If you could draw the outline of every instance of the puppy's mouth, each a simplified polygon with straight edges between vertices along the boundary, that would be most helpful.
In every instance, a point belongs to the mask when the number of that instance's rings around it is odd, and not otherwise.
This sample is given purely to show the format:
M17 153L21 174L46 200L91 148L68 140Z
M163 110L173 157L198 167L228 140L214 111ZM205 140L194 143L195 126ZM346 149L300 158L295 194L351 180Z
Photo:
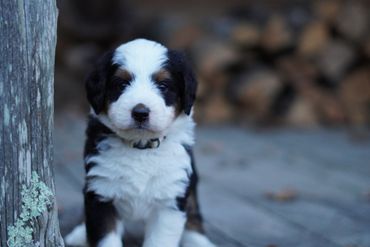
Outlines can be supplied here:
M133 129L142 130L149 130L150 132L150 126L147 124L139 123L135 123L133 127Z
M142 131L155 132L155 130L153 130L149 123L140 123L136 122L136 123L131 124L127 130L135 130Z

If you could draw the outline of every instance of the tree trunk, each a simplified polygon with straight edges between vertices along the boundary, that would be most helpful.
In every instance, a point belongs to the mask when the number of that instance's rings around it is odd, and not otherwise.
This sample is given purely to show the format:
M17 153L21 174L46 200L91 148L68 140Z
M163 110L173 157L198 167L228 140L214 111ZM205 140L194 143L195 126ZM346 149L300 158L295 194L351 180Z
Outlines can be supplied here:
M1 136L0 141L0 246L5 247L9 238L8 227L14 225L19 218L22 210L22 186L30 186L32 172L36 172L53 194L51 204L38 217L34 217L32 221L27 223L33 230L32 235L33 243L41 247L53 247L64 246L60 233L55 200L54 175L52 167L53 161L53 94L54 66L56 39L57 11L55 0L0 0L0 116L2 120L0 127Z

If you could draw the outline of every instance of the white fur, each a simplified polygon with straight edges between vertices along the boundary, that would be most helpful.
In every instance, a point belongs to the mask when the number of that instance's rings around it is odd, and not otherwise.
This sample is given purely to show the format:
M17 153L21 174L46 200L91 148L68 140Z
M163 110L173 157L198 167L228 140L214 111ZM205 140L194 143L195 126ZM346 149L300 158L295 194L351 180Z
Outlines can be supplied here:
M123 246L122 242L123 230L124 230L123 225L121 222L117 222L115 231L108 234L98 243L98 247L121 247Z
M67 245L74 246L79 246L83 247L88 246L87 239L86 231L86 227L84 223L75 227L72 232L68 234L65 238L65 242Z
M162 64L167 60L166 53L168 49L162 45L156 42L144 39L136 39L119 46L116 50L113 59L114 63L125 67L130 69L135 75L144 74L144 75L151 71L155 71L161 68Z
M178 226L182 226L183 224L181 215L177 216L175 215L168 214L168 217L162 216L162 218L157 217L152 219L152 223L147 225L147 230L148 234L152 236L151 238L147 238L146 242L148 246L153 247L149 245L153 238L159 234L159 233L154 230L159 227L155 224L159 224L162 228L161 231L166 231L165 229L168 227L172 228ZM182 234L181 241L181 247L216 247L206 236L197 232L189 230L185 230ZM76 227L71 233L66 236L65 241L67 245L84 247L88 246L86 238L86 231L85 224L81 224ZM161 237L160 240L164 240L169 241L169 238L175 237L177 242L178 232L170 230L173 235L168 237ZM176 225L174 225L175 221L178 221ZM176 230L182 229L181 227ZM174 244L173 246L178 246ZM166 244L162 246L167 246Z
M153 74L161 69L164 63L167 59L167 48L155 42L142 39L138 39L122 45L116 49L113 59L113 64L118 64L120 68L125 69L133 75L133 79L130 84L116 101L109 105L107 115L102 114L98 117L119 135L132 140L142 138L143 134L151 138L155 137L161 132L168 128L174 118L175 110L173 106L167 106L160 91L154 83L152 79ZM139 130L135 129L135 123L131 116L131 111L136 105L141 103L148 107L150 111L147 130Z
M65 243L70 246L87 247L89 246L87 240L86 226L84 222L74 228L72 232L68 234L65 238ZM124 230L122 222L118 221L117 222L115 231L112 232L108 234L98 243L98 247L122 247L122 239Z
M176 210L167 209L164 209L153 212L147 224L145 235L145 239L143 247L161 247L166 246L171 247L175 247L179 246L179 244L186 220L186 216L183 212Z
M197 232L188 230L185 230L182 237L181 243L181 247L216 247L206 236Z
M99 242L98 247L122 247L122 242L121 238L118 234L113 232L108 234Z
M99 164L90 169L87 176L93 178L89 180L88 190L93 191L98 194L107 199L113 199L122 217L127 220L146 219L157 206L174 208L176 204L175 198L184 194L188 179L188 174L192 173L190 159L182 144L193 145L193 132L194 124L191 118L185 115L180 115L166 132L166 139L162 141L159 147L155 149L140 150L131 148L119 138L110 137L103 141L104 150L100 150L100 154L95 156L87 157L86 163L93 162Z

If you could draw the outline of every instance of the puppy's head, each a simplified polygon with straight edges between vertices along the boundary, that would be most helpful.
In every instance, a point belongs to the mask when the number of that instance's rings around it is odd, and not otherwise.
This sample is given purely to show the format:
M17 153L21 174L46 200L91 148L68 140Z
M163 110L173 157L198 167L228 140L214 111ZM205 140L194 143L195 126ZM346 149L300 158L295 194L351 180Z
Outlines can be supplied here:
M195 98L197 84L192 71L182 53L170 50L158 43L142 39L137 39L122 45L113 51L107 53L102 57L86 80L87 98L95 113L103 119L108 126L124 135L137 137L141 135L154 136L168 128L178 115L183 114L189 115Z

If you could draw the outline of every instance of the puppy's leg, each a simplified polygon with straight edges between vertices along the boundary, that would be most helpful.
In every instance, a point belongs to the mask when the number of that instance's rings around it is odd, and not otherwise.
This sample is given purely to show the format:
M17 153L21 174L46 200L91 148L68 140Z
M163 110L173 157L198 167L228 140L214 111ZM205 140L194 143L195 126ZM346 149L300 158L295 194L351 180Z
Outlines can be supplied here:
M185 228L188 230L195 231L203 234L204 232L202 217L200 212L196 193L196 188L194 184L194 187L190 188L189 196L187 198L185 210L186 210L187 220Z
M184 213L178 210L174 209L162 209L153 213L148 221L146 226L145 237L143 247L178 247L183 232L184 226L186 219Z
M85 223L82 223L74 228L65 238L65 244L68 246L83 246L83 247L87 246L86 229Z
M122 247L122 241L123 227L119 220L115 207L111 201L102 201L100 197L93 192L85 192L85 206L86 228L87 237L90 247Z
M184 233L183 234L181 242L181 247L215 247L215 245L205 236L204 231L201 214L200 213L196 194L195 185L192 190L191 190L187 199L186 208L187 220Z
M202 217L200 212L198 202L197 191L198 177L192 148L188 146L184 146L184 147L188 153L191 160L191 164L193 172L190 178L190 182L186 196L179 201L179 208L185 211L187 216L187 220L184 233L182 237L181 244L182 247L216 247L205 235L202 221Z

